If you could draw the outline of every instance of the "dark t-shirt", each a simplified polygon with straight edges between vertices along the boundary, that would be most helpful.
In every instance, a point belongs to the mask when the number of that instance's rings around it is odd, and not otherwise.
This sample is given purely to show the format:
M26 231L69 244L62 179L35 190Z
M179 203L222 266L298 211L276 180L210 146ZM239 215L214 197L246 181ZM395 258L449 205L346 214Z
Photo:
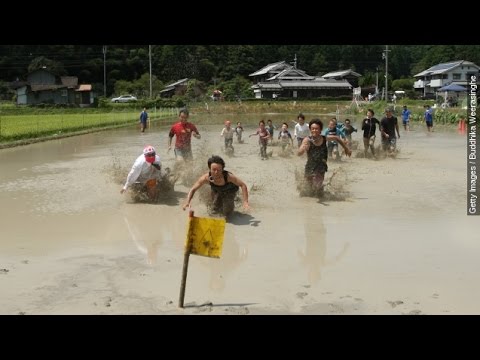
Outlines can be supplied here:
M390 139L395 138L396 138L395 133L395 129L398 122L396 117L392 116L391 118L384 117L381 121L380 125L384 132L389 135Z
M146 123L148 118L148 113L146 111L142 111L140 115L140 120L142 123Z
M380 123L377 118L372 117L371 119L365 118L362 123L363 137L365 138L369 138L374 135L375 135L376 129L376 125L377 123L380 127Z

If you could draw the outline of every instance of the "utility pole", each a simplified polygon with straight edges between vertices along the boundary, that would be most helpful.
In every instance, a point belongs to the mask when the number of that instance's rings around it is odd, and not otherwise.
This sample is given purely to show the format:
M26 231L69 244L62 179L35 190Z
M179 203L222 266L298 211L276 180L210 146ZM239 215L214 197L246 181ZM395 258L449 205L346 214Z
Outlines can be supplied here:
M151 45L149 45L149 65L150 83L150 99L152 99L152 66L151 49Z
M383 55L384 53L385 65L385 96L386 102L388 105L388 52L392 50L390 50L388 49L388 45L386 45L386 50L385 48Z
M105 44L103 47L104 63L104 97L106 97L106 57L107 47Z
M376 72L376 83L375 94L378 94L378 70L379 70L377 65Z

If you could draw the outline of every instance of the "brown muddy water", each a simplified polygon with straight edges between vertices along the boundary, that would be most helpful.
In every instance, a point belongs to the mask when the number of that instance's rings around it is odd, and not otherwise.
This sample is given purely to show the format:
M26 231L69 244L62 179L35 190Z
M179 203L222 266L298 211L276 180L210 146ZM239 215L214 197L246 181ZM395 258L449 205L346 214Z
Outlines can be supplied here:
M147 143L155 146L165 166L174 167L174 156L166 151L168 126L154 125L143 134L134 127L84 135L0 150L0 262L0 314L401 314L480 314L479 265L480 241L478 216L466 216L466 138L448 128L427 134L422 124L414 124L410 133L401 132L398 158L375 161L354 156L338 162L330 161L327 182L334 172L330 191L343 195L340 201L300 197L296 189L295 172L302 172L306 158L278 156L279 146L268 147L273 156L267 161L260 161L256 137L246 137L255 130L258 120L270 118L279 129L282 121L295 119L295 115L209 116L208 122L216 125L198 125L203 139L192 139L195 162L193 173L198 175L207 170L206 159L213 154L222 154L223 140L220 133L224 119L246 124L245 144L235 143L235 157L225 157L226 168L246 182L249 189L251 210L245 214L241 207L226 227L224 248L221 260L191 256L184 311L177 308L187 221L187 213L180 209L189 188L178 182L173 193L158 204L134 203L128 194L121 195L120 190L132 163ZM206 208L197 193L192 204L196 216L207 216ZM360 132L352 136L361 142ZM192 115L190 121L201 120Z

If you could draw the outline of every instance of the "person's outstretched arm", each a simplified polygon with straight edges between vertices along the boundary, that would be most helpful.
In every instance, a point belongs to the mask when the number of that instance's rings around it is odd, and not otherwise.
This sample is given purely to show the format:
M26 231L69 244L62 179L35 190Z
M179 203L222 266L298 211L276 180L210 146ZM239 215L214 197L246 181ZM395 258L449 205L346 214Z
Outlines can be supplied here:
M200 177L192 187L189 192L185 203L182 207L183 210L190 206L190 203L195 193L198 189L209 181L208 178L209 174L207 173Z
M349 156L351 155L351 151L346 145L345 141L340 138L339 136L335 135L328 135L327 137L327 141L332 141L332 140L337 142L342 146L345 151L345 153L348 157Z
M123 194L128 188L130 186L137 180L141 173L142 167L142 163L136 160L131 169L127 177L127 178L126 182L124 186L119 193Z
M228 181L229 181L240 187L242 190L243 204L243 208L246 210L250 209L249 208L248 194L248 190L246 184L240 179L234 175L230 173L228 177Z

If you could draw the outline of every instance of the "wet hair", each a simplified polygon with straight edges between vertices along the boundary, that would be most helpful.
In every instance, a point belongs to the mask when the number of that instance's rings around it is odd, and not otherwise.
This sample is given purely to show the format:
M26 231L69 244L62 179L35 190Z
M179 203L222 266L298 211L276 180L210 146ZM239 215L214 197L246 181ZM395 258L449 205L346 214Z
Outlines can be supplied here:
M373 109L367 109L367 112L371 112L373 117L374 113Z
M297 119L301 118L301 119L305 120L305 116L301 113L299 113L297 117Z
M317 118L314 119L312 119L309 123L309 127L310 129L312 125L315 124L319 125L320 129L321 132L323 129L323 124L321 120Z
M189 116L189 112L187 108L182 108L181 110L180 108L179 115L183 113L188 116Z
M265 121L264 120L260 120L259 122L259 126L262 122L265 126Z
M215 163L221 165L223 170L225 167L225 163L223 159L219 156L215 155L212 155L207 162L209 170L210 168L212 163Z

